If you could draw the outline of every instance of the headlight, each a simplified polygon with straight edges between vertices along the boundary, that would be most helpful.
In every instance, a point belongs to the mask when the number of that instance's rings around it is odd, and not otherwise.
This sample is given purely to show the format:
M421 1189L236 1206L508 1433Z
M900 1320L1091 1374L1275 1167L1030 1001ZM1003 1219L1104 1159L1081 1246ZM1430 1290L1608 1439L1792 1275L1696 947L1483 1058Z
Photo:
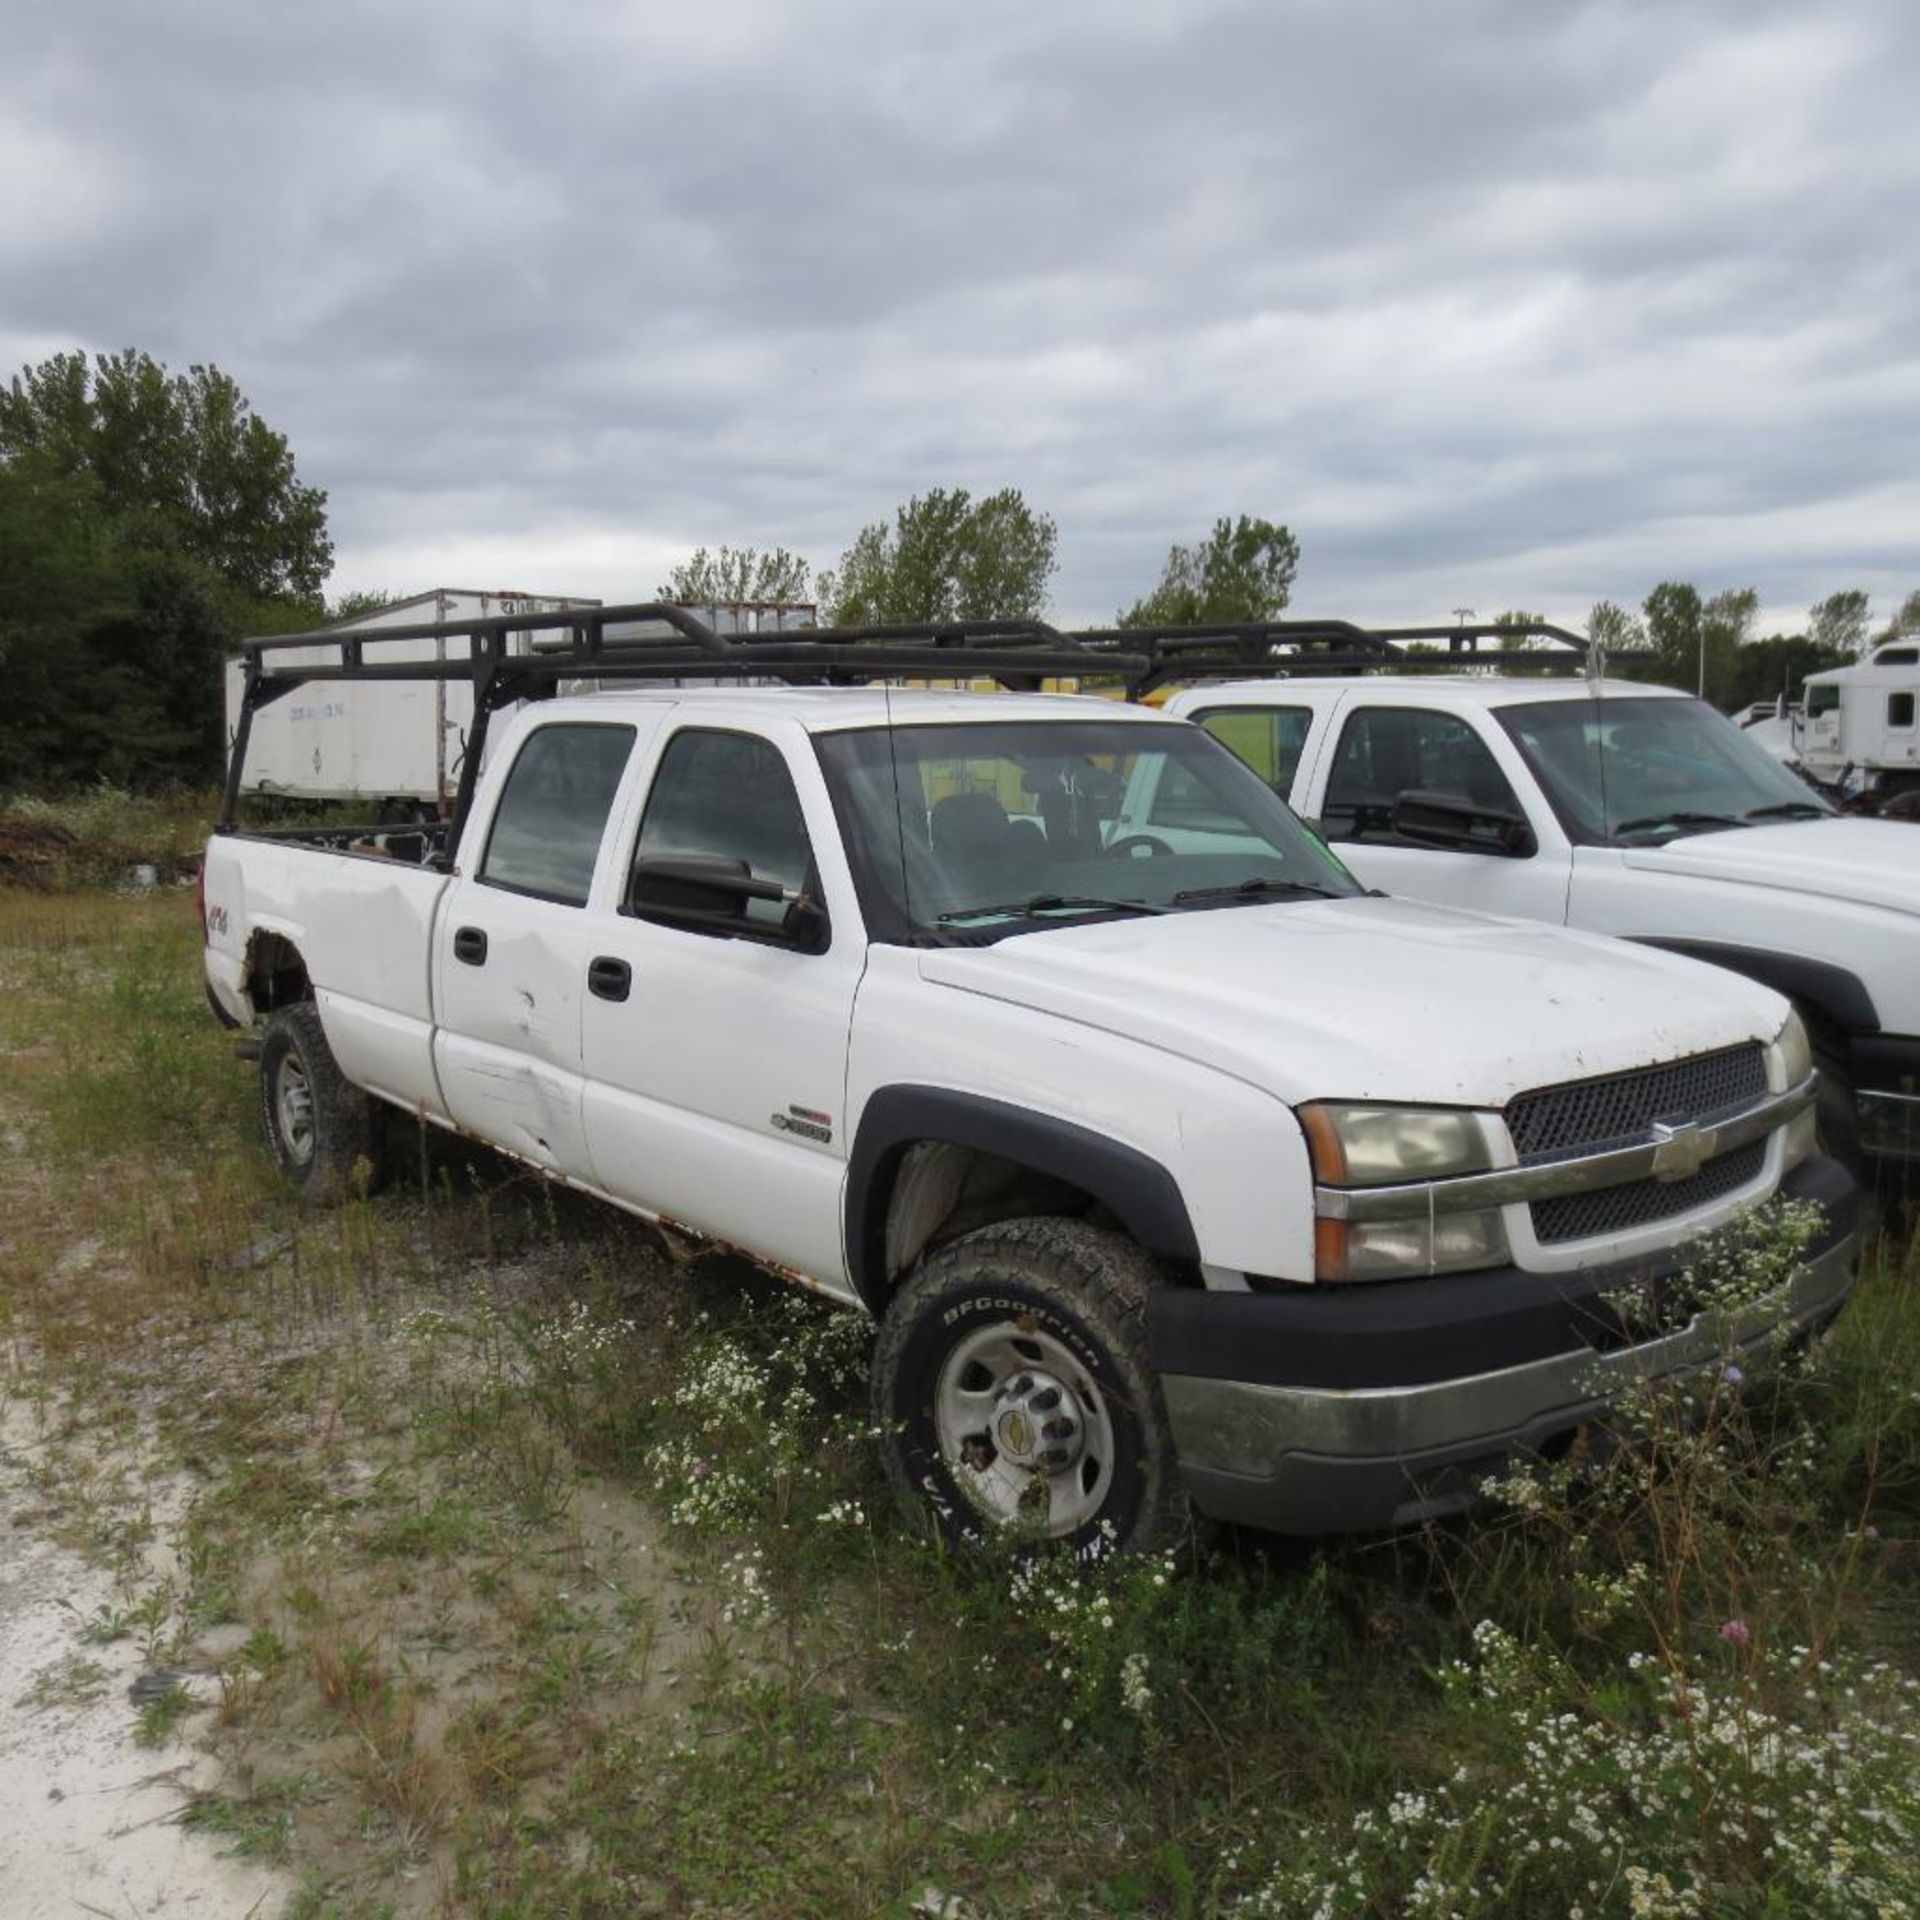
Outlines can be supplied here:
M1319 1102L1298 1110L1320 1186L1362 1188L1436 1181L1489 1170L1493 1164L1481 1116L1462 1109L1392 1107ZM1448 1212L1429 1208L1416 1218L1372 1221L1323 1218L1316 1222L1316 1275L1323 1280L1357 1281L1423 1275L1501 1265L1510 1255L1499 1208Z
M1797 1011L1791 1011L1772 1043L1783 1068L1782 1090L1790 1089L1801 1084L1812 1070L1812 1057L1810 1043L1804 1024Z
M1357 1281L1422 1276L1503 1265L1510 1257L1501 1212L1497 1208L1445 1213L1404 1221L1354 1222L1322 1218L1316 1222L1316 1278L1325 1281Z
M1393 1107L1324 1103L1300 1108L1299 1117L1308 1140L1318 1181L1329 1186L1373 1186L1432 1179L1487 1170L1492 1165L1479 1115L1458 1109Z

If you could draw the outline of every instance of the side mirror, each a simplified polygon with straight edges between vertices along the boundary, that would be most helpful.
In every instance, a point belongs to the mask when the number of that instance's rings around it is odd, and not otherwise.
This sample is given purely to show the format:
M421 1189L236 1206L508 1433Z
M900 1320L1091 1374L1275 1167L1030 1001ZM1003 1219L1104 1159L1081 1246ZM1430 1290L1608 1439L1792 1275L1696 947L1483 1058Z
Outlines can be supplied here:
M710 855L678 854L645 857L635 863L629 893L630 910L638 917L691 930L720 934L750 933L761 938L785 939L808 952L825 944L826 916L816 901L774 879L755 876L746 860ZM756 900L784 903L788 910L784 924L747 920L747 903Z
M1538 851L1537 839L1525 818L1509 809L1480 806L1458 795L1409 789L1398 796L1391 811L1391 832L1398 838L1420 846L1456 851L1470 851L1500 857L1529 857Z

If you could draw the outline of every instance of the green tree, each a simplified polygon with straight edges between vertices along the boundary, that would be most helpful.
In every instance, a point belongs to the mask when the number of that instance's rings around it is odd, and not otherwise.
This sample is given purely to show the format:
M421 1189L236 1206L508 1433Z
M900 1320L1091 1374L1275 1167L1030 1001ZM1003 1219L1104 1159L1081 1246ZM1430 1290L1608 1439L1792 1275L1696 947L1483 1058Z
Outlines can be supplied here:
M966 489L934 489L898 508L891 526L883 520L863 527L836 570L821 574L818 595L831 625L858 625L1001 619L1037 619L1045 613L1048 585L1056 566L1057 527L1051 518L1032 509L1018 489L1008 488L975 501Z
M1692 689L1698 677L1702 655L1703 604L1698 589L1686 582L1662 582L1650 592L1643 604L1644 627L1651 653L1645 676L1665 684Z
M237 626L234 596L210 569L177 549L123 536L123 529L105 511L92 476L52 471L49 462L31 456L0 465L0 666L9 696L0 706L0 781L44 787L98 779L141 788L212 777L218 766L222 736L221 671Z
M1775 635L1743 644L1733 662L1731 677L1718 696L1720 706L1733 713L1760 702L1774 700L1784 693L1789 699L1798 698L1807 674L1850 664L1854 654L1840 646L1820 641L1808 635Z
M1848 656L1857 655L1865 649L1868 639L1869 601L1865 591L1850 589L1829 594L1809 610L1807 638L1816 644Z
M397 596L388 589L364 589L347 592L326 605L324 617L327 624L358 618L377 611L393 603Z
M1920 634L1920 590L1910 593L1880 635L1881 643Z
M1299 562L1299 544L1286 526L1243 515L1218 520L1205 540L1193 546L1173 545L1154 590L1116 616L1120 627L1137 627L1268 621L1276 618L1287 605Z
M1647 630L1638 617L1610 600L1601 600L1592 607L1588 620L1588 639L1598 643L1608 655L1638 653L1648 646Z
M680 606L763 604L795 605L809 602L812 570L804 559L781 546L764 551L748 546L737 549L723 544L715 553L702 546L670 573L668 579L656 589L656 600Z
M1702 612L1702 628L1705 647L1705 677L1699 692L1712 703L1723 706L1731 703L1740 660L1752 637L1759 604L1757 591L1751 587L1722 591L1706 602Z
M1545 615L1539 612L1510 608L1495 615L1493 624L1502 627L1528 628L1545 623ZM1507 652L1520 652L1532 650L1535 644L1530 638L1518 634L1502 637L1499 650Z
M101 507L126 543L176 550L207 566L238 594L263 600L292 594L315 603L332 562L323 491L300 483L286 439L260 420L229 376L209 364L175 376L145 354L130 349L111 355L62 354L21 371L0 394L0 465L32 456L47 474L91 479Z

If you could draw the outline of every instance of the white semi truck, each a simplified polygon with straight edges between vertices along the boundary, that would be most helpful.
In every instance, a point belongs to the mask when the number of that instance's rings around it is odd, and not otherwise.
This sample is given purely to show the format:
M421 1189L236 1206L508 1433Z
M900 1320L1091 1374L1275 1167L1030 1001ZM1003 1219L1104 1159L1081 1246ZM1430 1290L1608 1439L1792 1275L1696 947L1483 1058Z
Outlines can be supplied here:
M1866 660L1806 677L1803 716L1795 726L1795 755L1807 773L1824 784L1884 801L1920 791L1920 635L1879 645Z

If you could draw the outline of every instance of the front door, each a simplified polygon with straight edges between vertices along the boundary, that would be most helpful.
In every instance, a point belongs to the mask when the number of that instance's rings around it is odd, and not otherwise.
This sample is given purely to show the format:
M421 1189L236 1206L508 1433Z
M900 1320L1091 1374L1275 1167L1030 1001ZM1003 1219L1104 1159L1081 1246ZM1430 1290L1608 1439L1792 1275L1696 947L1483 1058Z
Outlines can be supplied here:
M849 1296L840 1221L847 1148L844 1100L852 1006L865 961L864 936L823 779L801 728L780 735L685 724L666 738L625 859L617 913L599 922L583 1022L588 1143L599 1186L640 1209L734 1244L756 1257ZM751 899L730 923L695 926L642 916L631 881L636 859L691 854L744 863L753 876L805 896L805 904Z
M1528 814L1494 750L1464 715L1433 709L1397 707L1356 696L1343 703L1312 783L1320 831L1358 878L1388 894L1473 910L1565 923L1571 874L1571 847L1557 821ZM1535 836L1535 849L1527 854L1421 846L1395 833L1390 824L1395 803L1403 792L1432 792L1523 820Z

